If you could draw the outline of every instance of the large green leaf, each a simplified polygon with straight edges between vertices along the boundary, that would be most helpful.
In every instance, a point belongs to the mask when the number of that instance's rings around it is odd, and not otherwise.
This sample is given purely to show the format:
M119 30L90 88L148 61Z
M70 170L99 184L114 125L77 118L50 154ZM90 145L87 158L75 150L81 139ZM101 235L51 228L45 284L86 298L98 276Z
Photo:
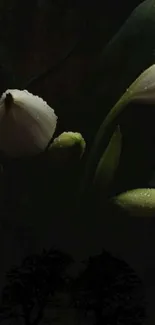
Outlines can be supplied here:
M123 95L114 106L109 113L101 125L92 146L86 167L86 174L84 180L84 188L88 188L91 182L97 166L99 160L102 154L107 142L107 136L112 128L116 125L118 121L117 119L122 112L127 106L131 102L141 102L150 104L151 103L155 103L155 65L153 65L147 69L142 73L140 75L130 86Z
M140 216L142 217L146 216L151 216L151 217L155 216L155 189L153 188L141 188L139 189L134 189L120 194L112 199L112 202L123 210L124 210L129 214L135 216Z
M96 101L95 103L98 108L98 112L99 120L103 119L109 110L129 86L141 73L155 62L155 0L147 0L137 7L123 26L102 52L98 61L98 69L93 77L92 88L91 92L89 88L89 94L92 93L91 97L96 97ZM85 188L88 181L88 178L91 183L96 167L105 147L107 146L108 138L105 144L100 146L98 141L99 137L99 133L98 133L89 157L88 163L86 166L86 175L83 182ZM122 99L117 103L117 107L115 107L115 113L118 112L118 106L122 108L128 101L123 97L123 104ZM94 156L96 160L93 166L92 162ZM111 136L113 130L111 130L109 136ZM98 143L98 148L96 147L96 143ZM90 182L88 186L89 188Z
M110 142L100 160L97 168L96 171L94 179L94 185L100 188L102 191L106 189L110 184L114 176L116 170L118 166L121 152L122 142L122 137L119 126L118 126L116 130L111 138Z

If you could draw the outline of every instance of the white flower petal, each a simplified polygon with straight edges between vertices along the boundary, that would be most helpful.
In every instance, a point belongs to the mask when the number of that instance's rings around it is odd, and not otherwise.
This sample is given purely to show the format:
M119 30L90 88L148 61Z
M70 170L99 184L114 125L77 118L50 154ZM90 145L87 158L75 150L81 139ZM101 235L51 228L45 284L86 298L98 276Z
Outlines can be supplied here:
M2 96L0 100L0 150L6 154L13 157L25 156L30 155L34 155L43 151L52 137L55 131L57 122L57 117L55 114L53 109L41 98L30 93L26 90L8 89ZM13 101L11 108L7 109L5 100L8 93L12 95Z

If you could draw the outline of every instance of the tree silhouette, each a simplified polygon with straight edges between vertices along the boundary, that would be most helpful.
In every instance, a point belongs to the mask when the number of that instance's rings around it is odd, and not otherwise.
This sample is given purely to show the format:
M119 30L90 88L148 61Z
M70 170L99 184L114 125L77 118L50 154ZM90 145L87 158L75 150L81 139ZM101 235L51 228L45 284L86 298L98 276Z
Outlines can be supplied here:
M126 263L113 257L109 254L103 251L101 255L90 257L86 264L86 268L72 284L71 292L73 305L86 317L90 311L93 312L95 325L114 325L118 324L122 325L137 324L141 324L145 316L144 311L144 306L143 295L141 289L141 282ZM139 288L139 294L136 298L136 294Z
M54 249L50 249L49 251L43 250L42 255L32 255L26 258L22 263L20 267L15 267L10 270L7 275L8 284L4 287L2 295L0 311L0 321L7 319L11 319L15 318L17 319L22 318L25 325L38 325L43 318L45 309L50 301L54 298L55 293L65 290L69 277L67 274L66 269L73 261L71 257Z

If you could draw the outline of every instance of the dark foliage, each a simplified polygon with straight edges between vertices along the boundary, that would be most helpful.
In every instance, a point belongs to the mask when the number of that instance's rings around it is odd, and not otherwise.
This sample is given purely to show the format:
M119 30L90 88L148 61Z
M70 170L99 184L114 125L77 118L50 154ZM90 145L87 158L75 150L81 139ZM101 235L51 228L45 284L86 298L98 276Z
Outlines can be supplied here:
M35 325L39 324L43 317L45 308L56 292L63 291L67 284L68 277L65 271L66 267L72 263L72 259L67 255L58 251L52 249L49 251L43 250L42 255L33 255L29 257L24 260L20 267L11 269L7 275L8 283L4 289L2 295L0 313L0 320L17 317L17 318L22 317L26 325Z
M62 304L60 301L58 305L54 295L58 293L63 293L69 297L67 309L70 314L70 308L74 308L76 315L82 315L83 319L88 320L88 316L91 311L94 319L94 325L112 325L121 324L128 325L132 323L137 325L141 324L144 317L144 303L141 282L129 267L123 262L113 257L109 254L103 251L101 255L91 257L85 263L85 268L75 279L68 275L65 269L74 262L71 257L54 249L47 251L43 250L42 255L33 255L25 259L20 267L13 268L7 275L8 282L3 291L0 309L0 321L7 319L23 319L25 325L38 325L45 318L45 311L48 306L52 309L57 306L59 309L59 314L61 319L61 312Z
M143 295L141 289L141 285L140 281L135 274L126 263L113 257L107 252L103 251L101 255L90 257L86 264L86 268L73 283L71 288L73 305L86 316L92 311L95 318L94 325L112 325L121 324L119 325L141 324L145 316ZM138 296L136 298L136 292L139 292Z

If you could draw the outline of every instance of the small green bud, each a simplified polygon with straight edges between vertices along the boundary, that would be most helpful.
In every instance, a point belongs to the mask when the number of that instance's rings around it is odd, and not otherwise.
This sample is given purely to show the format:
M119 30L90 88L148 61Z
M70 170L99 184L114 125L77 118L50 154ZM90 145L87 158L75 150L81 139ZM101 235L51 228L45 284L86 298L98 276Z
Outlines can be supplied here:
M81 158L85 150L86 144L84 139L80 133L74 132L64 132L61 134L56 138L54 140L50 146L48 150L53 156L60 158L61 161L69 161L69 160Z
M74 147L76 146L80 148L81 154L83 154L86 146L85 141L81 134L76 132L64 132L61 134L56 138L54 140L51 146L54 147L61 148L65 148Z

